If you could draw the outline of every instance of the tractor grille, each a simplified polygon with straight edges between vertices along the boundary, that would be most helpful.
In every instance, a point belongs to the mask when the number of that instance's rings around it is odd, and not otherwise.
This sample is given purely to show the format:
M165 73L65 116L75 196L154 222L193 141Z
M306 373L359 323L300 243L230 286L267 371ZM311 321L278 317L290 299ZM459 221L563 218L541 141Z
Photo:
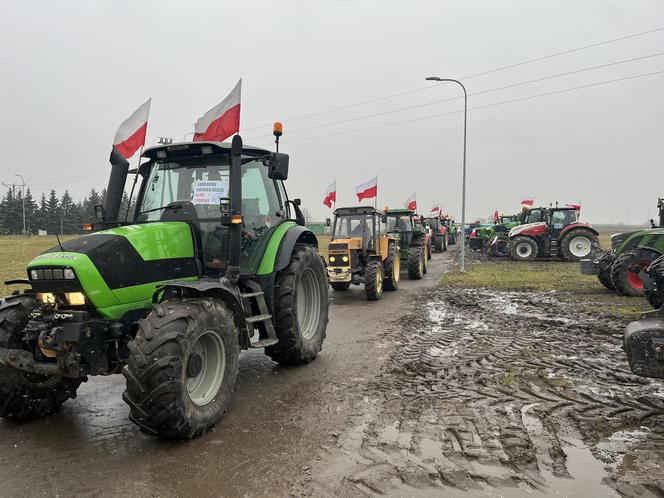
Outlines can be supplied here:
M328 249L329 252L338 251L348 251L348 244L344 243L330 243Z

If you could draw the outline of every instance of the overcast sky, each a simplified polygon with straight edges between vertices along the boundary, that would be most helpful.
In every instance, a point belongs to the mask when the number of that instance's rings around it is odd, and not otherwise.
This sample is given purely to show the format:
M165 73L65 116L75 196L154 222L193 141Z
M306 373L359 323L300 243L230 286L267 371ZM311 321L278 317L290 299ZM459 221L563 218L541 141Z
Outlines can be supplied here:
M326 187L336 178L339 206L356 204L355 186L379 175L379 205L400 206L415 191L421 212L438 203L460 220L461 204L462 114L462 99L364 119L355 118L459 96L460 88L450 84L300 120L293 118L429 86L424 77L432 75L462 79L468 88L470 108L635 75L664 71L664 55L473 96L477 92L585 68L664 52L664 30L473 78L473 74L578 47L664 27L664 0L448 1L330 0L250 1L54 1L4 0L0 22L0 132L2 151L0 181L11 182L21 172L35 192L69 189L75 199L107 182L109 149L118 125L149 97L153 97L147 144L154 144L160 135L182 140L203 113L223 99L239 78L243 77L241 131L246 143L271 146L271 121L282 120L285 130L281 150L291 155L289 196L300 197L316 218L322 219L330 212L321 204ZM664 144L664 73L651 76L469 111L468 136L467 218L487 215L495 211L515 211L524 196L535 196L537 203L582 201L582 216L592 222L640 222L654 215L657 196L664 195L662 159ZM357 132L348 131L445 113L439 117Z

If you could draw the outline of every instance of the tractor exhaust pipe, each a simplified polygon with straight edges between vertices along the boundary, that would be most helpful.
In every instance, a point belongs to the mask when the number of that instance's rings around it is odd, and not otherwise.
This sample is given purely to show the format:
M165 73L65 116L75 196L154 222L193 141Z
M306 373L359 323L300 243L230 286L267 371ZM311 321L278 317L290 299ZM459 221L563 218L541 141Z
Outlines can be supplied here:
M243 143L240 135L235 135L232 140L231 149L230 178L229 192L230 200L230 210L231 222L229 225L229 237L228 266L225 278L234 283L238 281L240 273L241 240L242 234L242 224L241 220L242 210L242 153ZM234 221L239 219L240 222Z
M103 206L104 210L104 217L103 221L108 222L117 222L126 180L128 173L129 163L114 145L110 156L111 170Z

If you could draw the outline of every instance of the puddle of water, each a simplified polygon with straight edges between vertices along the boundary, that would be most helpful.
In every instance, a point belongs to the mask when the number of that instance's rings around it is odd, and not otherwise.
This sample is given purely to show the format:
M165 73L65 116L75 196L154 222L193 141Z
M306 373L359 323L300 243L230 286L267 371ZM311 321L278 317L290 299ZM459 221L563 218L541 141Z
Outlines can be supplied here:
M598 443L597 448L606 460L611 461L612 467L617 467L621 473L637 470L638 468L636 456L628 451L633 444L648 438L651 432L649 428L645 427L629 431L618 431L612 434L609 438Z
M396 421L383 428L380 435L380 441L402 448L407 449L411 448L411 434L409 433L401 432L399 428L399 421Z

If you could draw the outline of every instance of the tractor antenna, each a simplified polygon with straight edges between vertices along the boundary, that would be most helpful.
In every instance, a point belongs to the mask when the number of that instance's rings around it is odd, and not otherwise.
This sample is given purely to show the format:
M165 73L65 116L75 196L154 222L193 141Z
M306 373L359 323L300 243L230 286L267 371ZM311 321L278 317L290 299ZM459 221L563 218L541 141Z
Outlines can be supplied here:
M55 234L55 235L59 246L61 250L61 252L65 252L65 251L62 245L58 235L56 231Z

